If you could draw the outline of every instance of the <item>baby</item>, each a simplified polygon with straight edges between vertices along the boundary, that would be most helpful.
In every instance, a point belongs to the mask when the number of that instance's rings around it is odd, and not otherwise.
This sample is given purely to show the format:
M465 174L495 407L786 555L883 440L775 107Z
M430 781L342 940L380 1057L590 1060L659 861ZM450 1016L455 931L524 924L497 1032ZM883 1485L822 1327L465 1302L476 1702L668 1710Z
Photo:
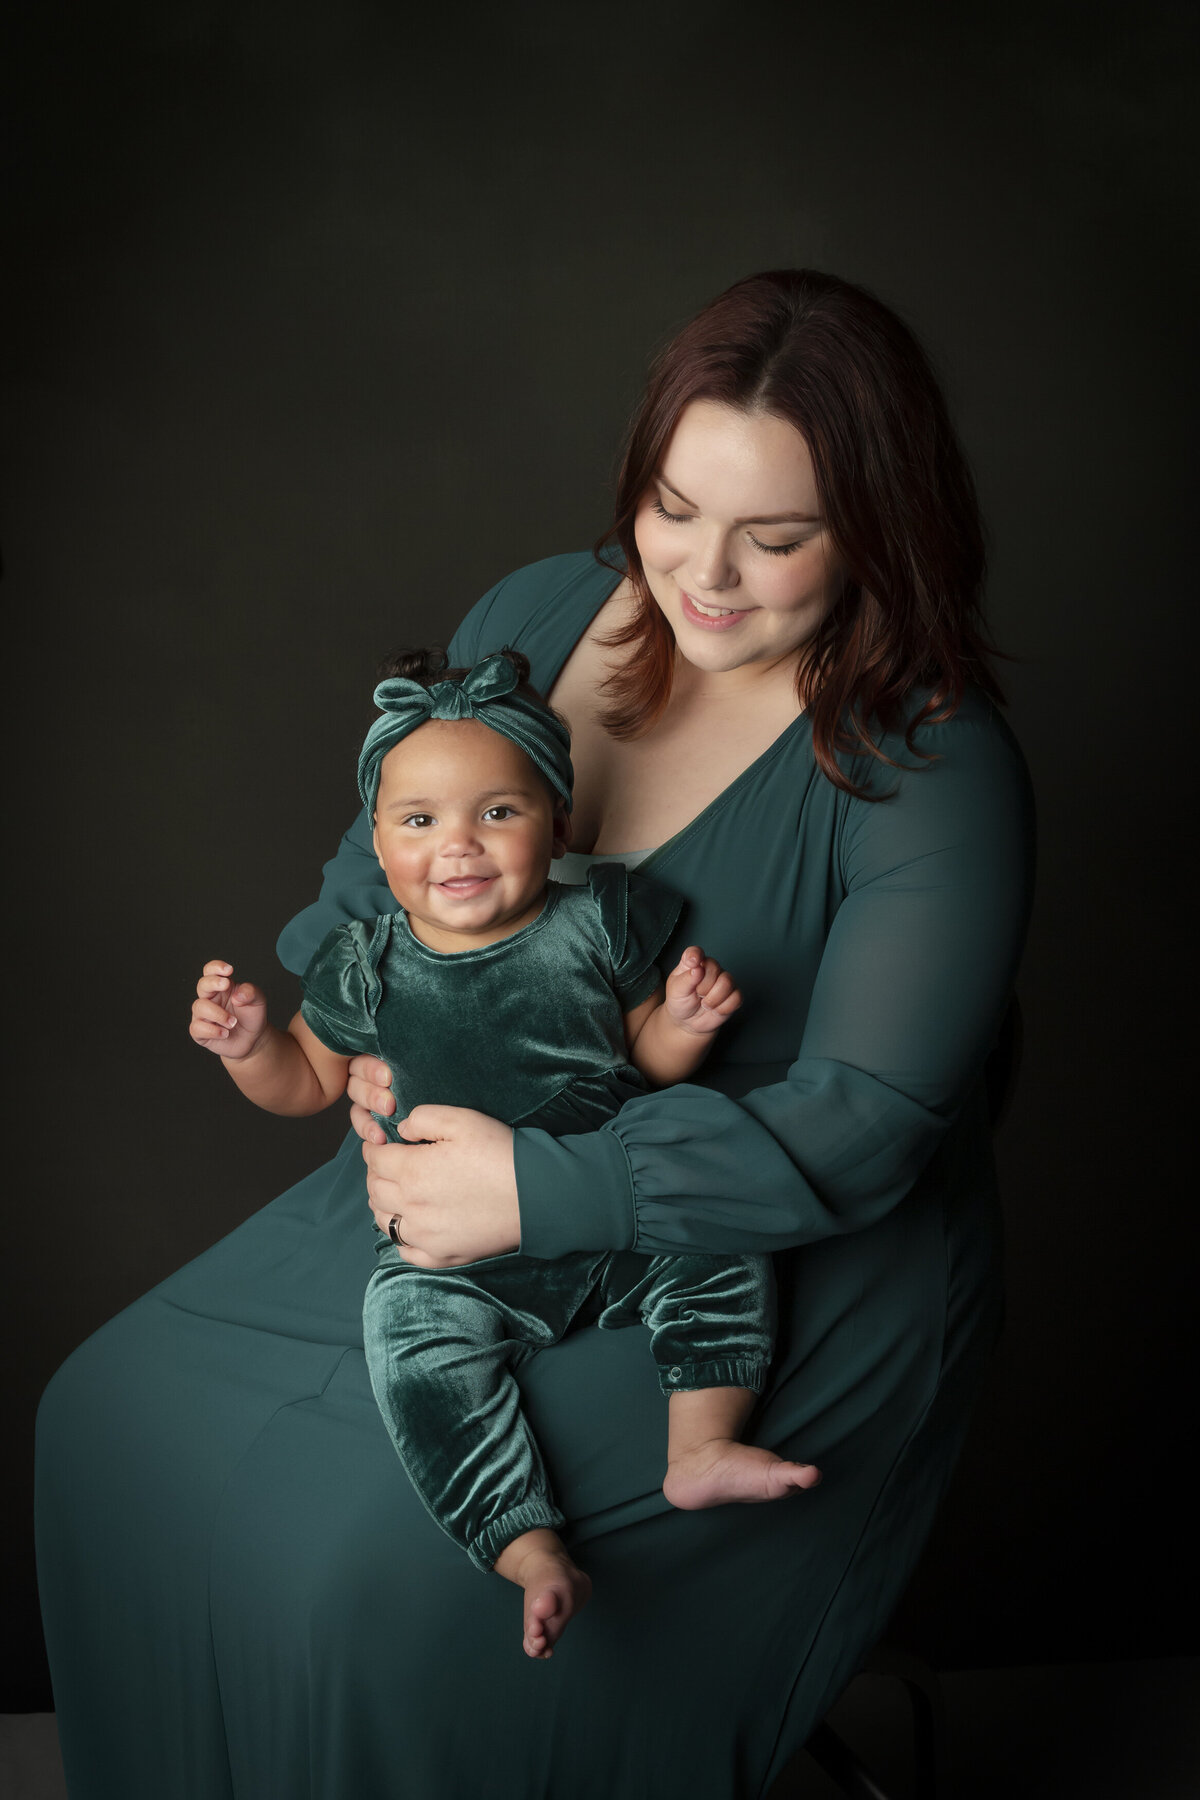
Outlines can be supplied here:
M548 878L568 839L573 779L566 728L529 684L527 659L507 649L466 670L447 670L441 652L411 652L374 692L380 712L359 760L359 787L374 825L373 847L400 911L334 928L304 973L304 1004L285 1032L267 1023L265 997L222 961L207 962L192 1010L191 1037L219 1056L244 1094L271 1112L306 1115L344 1094L350 1057L367 1051L391 1067L397 1120L378 1119L395 1142L404 1114L423 1103L463 1106L558 1134L596 1129L645 1088L687 1080L741 1000L729 975L693 945L663 983L655 961L678 921L679 900L616 863L592 867L585 886L565 886ZM814 1467L786 1461L738 1438L767 1376L775 1310L767 1257L582 1253L547 1262L512 1253L456 1266L424 1268L405 1260L401 1214L378 1239L364 1306L364 1344L373 1391L401 1461L429 1513L482 1570L493 1569L524 1589L524 1650L544 1659L591 1590L556 1531L564 1522L521 1407L513 1367L584 1319L611 1328L644 1321L669 1405L666 1499L682 1509L777 1498L820 1479Z

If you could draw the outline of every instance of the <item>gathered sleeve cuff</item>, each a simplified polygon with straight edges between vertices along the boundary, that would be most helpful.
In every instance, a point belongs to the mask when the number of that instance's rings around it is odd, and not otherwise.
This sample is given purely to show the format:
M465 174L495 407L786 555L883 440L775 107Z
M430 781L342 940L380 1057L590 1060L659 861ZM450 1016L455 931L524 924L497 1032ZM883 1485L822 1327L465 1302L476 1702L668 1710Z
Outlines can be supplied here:
M521 1229L520 1254L546 1260L557 1259L580 1250L607 1250L633 1247L636 1233L632 1174L623 1143L608 1127L598 1132L556 1138L537 1128L518 1128L514 1135L514 1159L520 1203Z

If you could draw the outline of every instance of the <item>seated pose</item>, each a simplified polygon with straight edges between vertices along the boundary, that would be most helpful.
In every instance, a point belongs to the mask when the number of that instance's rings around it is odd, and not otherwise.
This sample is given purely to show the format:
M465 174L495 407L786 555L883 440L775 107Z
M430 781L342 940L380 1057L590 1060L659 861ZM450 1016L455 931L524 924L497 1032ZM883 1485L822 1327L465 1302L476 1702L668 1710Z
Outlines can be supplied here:
M472 1107L392 1095L391 1055L355 1054L348 1066L352 1132L338 1154L92 1334L47 1387L38 1424L38 1575L71 1800L630 1800L759 1800L886 1630L950 1477L1000 1324L1002 1259L986 1068L1011 1000L1032 894L1033 818L1027 770L1004 716L982 609L984 540L971 474L927 358L908 327L872 294L828 274L784 269L745 278L706 306L662 349L632 422L604 541L524 566L489 588L447 646L455 668L511 644L572 734L572 845L555 872L625 863L683 901L689 940L733 973L743 999L690 1079L635 1093L599 1125L551 1130ZM558 1532L595 1587L550 1663L512 1654L512 1598L434 1524L380 1425L363 1346L363 1292L375 1262L372 1217L406 1265L442 1273L518 1255L554 1271L568 1257L772 1256L778 1316L769 1378L754 1410L754 1444L821 1470L821 1484L779 1504L682 1509L663 1494L667 1409L641 1331L601 1331L591 1318L511 1367L565 1524ZM300 976L332 929L396 912L363 810L328 861L320 892L278 941L283 966ZM148 1229L176 1202L172 1167L135 1166ZM96 1239L73 1236L55 1254L92 1258ZM162 868L152 860L145 885L161 904ZM336 621L350 659L355 621Z
M363 747L358 778L378 860L401 911L333 928L304 973L305 1002L285 1033L268 1023L265 996L221 961L206 963L192 1010L192 1038L221 1057L240 1090L266 1110L295 1115L317 1111L344 1095L350 1057L365 1052L385 1058L394 1098L408 1110L428 1102L473 1106L515 1124L562 1132L595 1129L640 1091L688 1079L741 999L728 974L691 945L663 985L654 960L677 925L681 902L618 864L593 868L584 886L564 887L548 878L569 834L572 774L567 730L528 684L528 660L505 650L467 670L445 670L445 655L410 652L374 695L382 710ZM636 1257L632 1270L611 1254L577 1254L547 1262L512 1254L465 1267L423 1268L406 1261L399 1215L380 1236L363 1312L366 1360L376 1398L397 1451L430 1514L482 1570L494 1568L525 1589L524 1650L543 1660L592 1586L556 1534L565 1517L554 1502L539 1449L523 1417L511 1363L558 1340L590 1301L600 1327L646 1322L669 1407L667 1500L686 1509L777 1498L818 1481L818 1471L737 1439L769 1368L774 1297L767 1257Z

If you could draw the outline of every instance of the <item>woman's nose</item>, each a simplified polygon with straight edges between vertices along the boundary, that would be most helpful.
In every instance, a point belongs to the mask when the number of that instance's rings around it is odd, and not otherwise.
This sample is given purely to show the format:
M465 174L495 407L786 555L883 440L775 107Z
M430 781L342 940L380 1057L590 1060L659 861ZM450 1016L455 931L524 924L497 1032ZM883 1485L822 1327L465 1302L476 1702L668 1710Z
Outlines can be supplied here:
M736 585L739 578L737 570L730 557L727 534L723 531L713 529L696 547L693 557L692 578L701 590L722 590Z

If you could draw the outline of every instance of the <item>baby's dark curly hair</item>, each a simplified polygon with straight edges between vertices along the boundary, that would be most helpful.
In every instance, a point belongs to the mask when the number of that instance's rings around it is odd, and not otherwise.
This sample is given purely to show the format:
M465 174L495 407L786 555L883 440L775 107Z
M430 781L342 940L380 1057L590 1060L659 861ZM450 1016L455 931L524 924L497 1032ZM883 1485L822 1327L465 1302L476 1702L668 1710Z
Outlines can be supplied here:
M424 648L395 650L386 655L380 663L377 674L377 681L398 677L409 679L429 688L442 680L460 680L470 671L465 667L450 667L446 651L439 645ZM518 677L517 692L542 708L566 728L566 720L549 705L543 695L529 682L530 664L524 653L505 645L498 653L510 661Z

